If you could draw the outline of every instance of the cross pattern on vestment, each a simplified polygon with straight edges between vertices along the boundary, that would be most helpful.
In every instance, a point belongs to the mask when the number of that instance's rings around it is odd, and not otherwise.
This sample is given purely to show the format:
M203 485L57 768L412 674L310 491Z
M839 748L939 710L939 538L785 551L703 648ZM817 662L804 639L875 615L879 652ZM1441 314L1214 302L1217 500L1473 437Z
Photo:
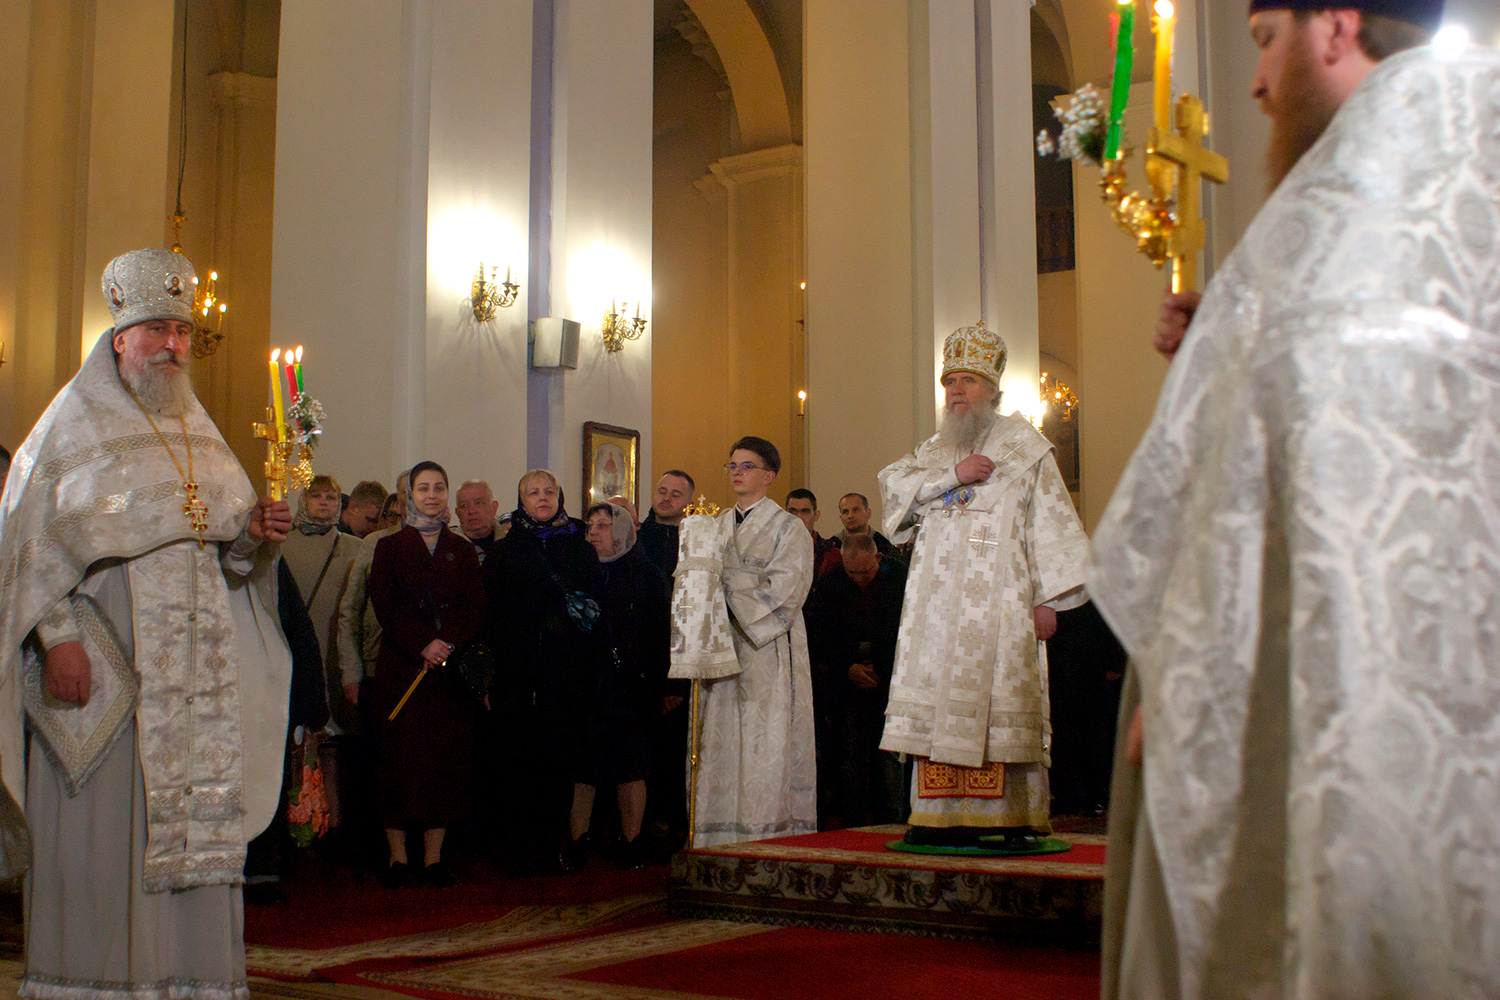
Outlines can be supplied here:
M1226 158L1204 147L1203 140L1210 132L1210 121L1200 100L1192 95L1183 95L1174 109L1177 131L1161 132L1152 128L1149 139L1148 156L1153 154L1175 165L1177 174L1177 192L1176 219L1168 239L1168 255L1173 261L1172 290L1176 292L1195 290L1197 282L1197 253L1206 246L1206 228L1202 215L1202 180L1223 184L1228 181L1229 164Z
M992 528L990 525L986 524L978 535L971 536L969 541L977 546L978 553L982 556L986 555L986 546L994 547L998 546L998 538L991 538Z
M965 579L961 592L964 603L970 606L978 607L984 604L993 593L988 576L981 570L975 568Z
M957 631L955 637L955 642L961 652L970 656L976 656L984 651L990 638L990 632L983 622L968 620L963 623ZM957 673L965 673L968 671L961 670Z

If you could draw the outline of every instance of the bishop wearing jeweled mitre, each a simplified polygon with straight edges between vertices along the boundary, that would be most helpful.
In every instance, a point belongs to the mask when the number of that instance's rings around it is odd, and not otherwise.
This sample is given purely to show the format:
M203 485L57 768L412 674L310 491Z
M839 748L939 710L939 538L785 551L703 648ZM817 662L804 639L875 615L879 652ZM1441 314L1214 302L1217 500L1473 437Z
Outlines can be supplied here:
M917 757L908 842L928 846L971 846L982 836L1003 837L1002 846L1023 851L1035 845L1036 835L1050 833L1049 798L1050 728L1043 643L1057 626L1055 613L1087 602L1082 585L1088 544L1048 442L1020 413L999 417L1000 381L1007 355L1001 338L982 324L954 331L945 342L941 380L946 405L939 432L879 474L887 535L896 543L915 540L881 748Z
M248 997L241 892L246 845L273 817L281 792L291 660L278 620L276 560L292 519L286 501L256 496L249 479L191 389L189 353L194 328L192 264L173 250L147 248L119 256L105 268L103 288L114 322L25 439L10 470L0 509L0 877L26 871L26 958L19 996L63 1000L121 997L226 1000Z

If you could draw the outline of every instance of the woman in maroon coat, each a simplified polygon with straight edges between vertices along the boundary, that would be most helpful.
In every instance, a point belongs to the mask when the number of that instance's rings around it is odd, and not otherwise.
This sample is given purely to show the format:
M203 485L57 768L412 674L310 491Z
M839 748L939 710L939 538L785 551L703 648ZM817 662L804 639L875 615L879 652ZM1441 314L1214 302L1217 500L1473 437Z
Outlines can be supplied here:
M472 543L448 530L448 483L445 471L434 462L421 462L412 469L404 529L378 541L369 578L369 595L383 630L377 669L371 683L371 700L378 726L377 776L380 808L390 848L390 861L383 880L395 888L411 881L406 846L406 830L423 830L424 861L418 877L432 885L452 885L452 878L440 855L446 827L467 815L470 800L476 701L444 667L450 654L479 633L483 622L484 596L479 564ZM419 673L433 672L417 686L394 720L387 719Z

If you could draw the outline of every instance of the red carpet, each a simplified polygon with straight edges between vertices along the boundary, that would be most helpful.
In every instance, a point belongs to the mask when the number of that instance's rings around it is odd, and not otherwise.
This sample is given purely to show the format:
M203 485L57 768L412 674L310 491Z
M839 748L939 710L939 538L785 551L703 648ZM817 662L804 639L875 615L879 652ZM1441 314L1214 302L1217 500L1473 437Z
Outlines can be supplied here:
M1098 955L1056 949L1008 947L987 943L781 927L769 932L691 949L671 956L636 959L574 974L572 978L696 996L704 994L754 1000L834 1000L885 997L919 1000L957 997L1014 1000L1095 1000L1100 988Z
M874 853L881 856L882 863L894 863L901 855L889 851L885 844L902 836L889 829L855 828L725 846L708 849L713 853L738 857L767 856L766 847L783 847L811 852L825 850ZM1065 854L1042 856L1034 859L1078 865L1098 866L1102 871L1096 873L1084 871L1058 872L1058 877L1101 878L1105 857L1105 844L1081 839ZM923 855L916 866L938 870L970 870L969 861L974 859L959 856Z
M247 944L276 948L326 949L450 928L480 920L492 920L519 906L556 906L579 905L612 898L663 893L666 887L666 868L658 867L630 873L597 867L563 878L506 879L487 865L477 864L461 872L463 883L444 890L414 888L396 891L384 889L371 874L312 860L285 885L286 905L245 907Z
M836 929L668 915L665 899L670 882L663 868L623 873L600 867L566 877L513 880L482 864L458 872L465 883L447 890L385 890L372 876L311 862L286 887L287 905L247 907L247 963L262 995L313 1000L375 991L430 1000L645 1000L939 1000L1093 1000L1099 989L1098 959L1083 928L1085 893L1092 893L1103 852L1099 837L1077 837L1068 863L1053 876L972 870L982 859L965 859L960 870L887 869L862 863L799 862L798 857L895 860L899 865L918 857L883 850L897 830L849 830L717 849L717 853L686 852L707 864L729 865L735 879L717 883L716 891L740 901L779 884L755 879L773 870L816 890L806 897L771 895L810 922L841 910L843 926L885 926L904 934L880 934ZM1047 943L1022 944L1031 925L1049 922L1071 930ZM917 908L888 918L885 890L897 886ZM964 940L911 934L953 933L952 920L983 932ZM1029 901L1024 913L1006 900L1012 895Z

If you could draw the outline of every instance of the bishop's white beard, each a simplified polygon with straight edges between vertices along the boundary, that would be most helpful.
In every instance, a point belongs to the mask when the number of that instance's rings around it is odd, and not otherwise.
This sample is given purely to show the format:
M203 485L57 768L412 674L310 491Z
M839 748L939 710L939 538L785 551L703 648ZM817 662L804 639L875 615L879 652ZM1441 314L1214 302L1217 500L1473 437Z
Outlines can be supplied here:
M993 406L982 404L962 414L956 414L951 410L945 410L939 432L939 438L942 443L953 448L959 453L967 455L977 451L998 419L998 410Z
M119 357L119 372L123 382L148 411L158 415L171 416L183 415L194 397L188 361L183 360L177 368L170 364L173 354L168 348L138 364L124 354Z

